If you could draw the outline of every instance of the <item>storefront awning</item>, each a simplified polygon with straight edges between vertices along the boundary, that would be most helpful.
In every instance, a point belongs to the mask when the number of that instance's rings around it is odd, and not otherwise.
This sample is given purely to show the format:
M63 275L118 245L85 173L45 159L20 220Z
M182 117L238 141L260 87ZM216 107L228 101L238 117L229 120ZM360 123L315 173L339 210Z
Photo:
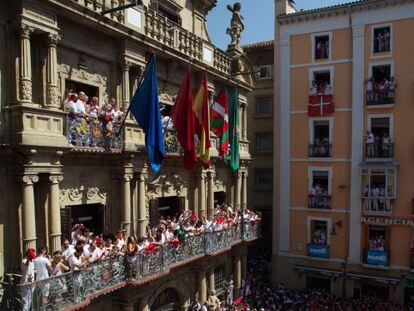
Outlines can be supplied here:
M399 278L393 277L380 276L367 274L355 272L350 272L346 275L350 278L357 279L366 279L373 280L378 282L385 283L391 285L395 285L400 283L401 281Z
M324 275L335 276L342 276L343 274L344 273L340 270L332 269L317 267L316 267L301 265L295 265L293 269L299 272L314 272L319 273Z

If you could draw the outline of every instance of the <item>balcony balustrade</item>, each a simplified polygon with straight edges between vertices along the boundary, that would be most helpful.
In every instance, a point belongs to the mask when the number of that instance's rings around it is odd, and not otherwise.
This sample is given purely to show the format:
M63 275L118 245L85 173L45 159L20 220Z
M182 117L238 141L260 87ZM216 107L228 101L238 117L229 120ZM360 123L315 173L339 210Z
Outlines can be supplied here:
M315 158L328 158L332 157L332 145L330 144L325 144L319 143L321 144L313 144L309 145L309 156Z
M393 92L388 92L390 91L375 89L377 90L370 91L366 91L366 102L367 106L384 105L393 105L395 102L395 91Z
M19 289L20 293L31 293L30 297L33 311L42 310L62 310L87 305L93 297L97 297L130 284L139 285L149 280L154 280L163 276L172 269L205 256L213 255L227 250L234 245L244 241L248 242L258 238L260 231L260 223L247 222L219 231L211 232L190 236L177 243L170 243L160 247L149 253L145 251L138 253L133 256L125 255L118 255L107 259L78 271L73 271L46 279L22 285L3 284L3 289L7 288L2 297L2 302L13 302L15 306L20 302L20 298L17 294Z
M230 74L231 64L231 57L223 51L189 31L185 29L149 8L144 8L143 12L137 13L145 15L141 18L144 22L144 33L149 37L159 42L196 60L209 63L214 68L227 75ZM124 4L132 3L132 0L70 0L73 2L92 12L100 14L104 10L111 9ZM128 27L125 17L126 10L122 10L107 14L105 16ZM204 52L207 48L207 53Z
M329 195L318 194L316 195L308 195L308 208L315 209L331 209L331 205L332 197Z
M392 214L392 204L394 199L385 197L370 197L362 196L362 201L363 213L367 215L389 216Z
M389 266L389 253L388 251L384 251L374 250L367 249L366 251L365 249L365 254L364 263L368 265L379 266L385 267Z
M67 128L67 137L69 145L77 149L113 149L118 150L122 149L123 145L122 133L118 134L120 124L98 118L80 117L76 117L68 116L66 120Z
M394 155L394 144L392 143L388 143L376 142L374 143L367 143L365 144L366 150L366 158L369 159L392 159Z
M308 244L307 247L307 256L317 258L323 258L325 259L330 258L330 247L329 245L319 244Z

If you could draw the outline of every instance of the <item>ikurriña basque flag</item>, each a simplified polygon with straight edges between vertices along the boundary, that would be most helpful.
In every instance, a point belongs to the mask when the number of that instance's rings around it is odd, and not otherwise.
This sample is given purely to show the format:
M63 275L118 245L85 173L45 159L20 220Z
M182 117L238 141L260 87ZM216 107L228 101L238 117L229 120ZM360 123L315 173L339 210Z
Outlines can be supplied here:
M145 133L145 143L149 158L150 166L156 174L160 169L165 156L164 139L162 128L161 116L158 95L156 60L155 54L153 54L147 65L142 82L132 98L129 109L136 120Z

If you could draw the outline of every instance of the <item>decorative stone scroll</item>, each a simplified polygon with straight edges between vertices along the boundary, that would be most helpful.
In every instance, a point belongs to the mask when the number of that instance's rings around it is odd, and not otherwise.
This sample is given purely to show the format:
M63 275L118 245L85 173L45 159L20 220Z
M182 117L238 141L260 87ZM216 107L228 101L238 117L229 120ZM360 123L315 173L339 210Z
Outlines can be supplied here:
M60 201L62 206L66 205L88 203L107 203L107 190L101 189L97 187L86 187L82 186L78 188L60 189Z

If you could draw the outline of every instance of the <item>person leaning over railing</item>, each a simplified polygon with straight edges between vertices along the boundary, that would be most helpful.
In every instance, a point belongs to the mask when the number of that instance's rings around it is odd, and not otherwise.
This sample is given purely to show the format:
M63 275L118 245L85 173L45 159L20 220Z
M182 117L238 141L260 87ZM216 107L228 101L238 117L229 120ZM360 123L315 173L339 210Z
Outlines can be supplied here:
M35 277L34 260L36 257L35 251L33 248L29 248L26 252L25 256L22 261L21 265L22 275L20 283L24 286L21 287L22 307L22 311L29 311L31 308L32 301L33 287L27 283L33 282Z

